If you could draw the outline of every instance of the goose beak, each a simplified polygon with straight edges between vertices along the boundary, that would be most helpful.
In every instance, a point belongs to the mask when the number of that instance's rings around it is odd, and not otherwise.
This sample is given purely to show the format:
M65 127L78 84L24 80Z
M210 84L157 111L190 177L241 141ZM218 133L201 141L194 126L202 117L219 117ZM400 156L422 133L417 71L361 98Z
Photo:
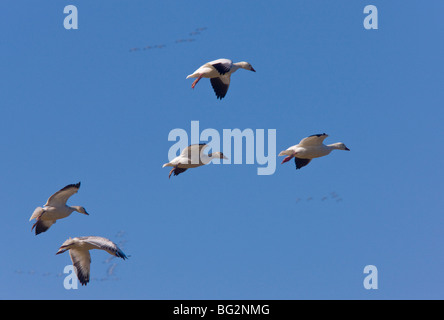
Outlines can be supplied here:
M256 71L252 66L250 70L252 70L250 71L256 72Z
M350 149L346 147L345 148L346 151L350 151Z
M85 215L89 215L88 211L87 213L86 211L86 209L84 213Z

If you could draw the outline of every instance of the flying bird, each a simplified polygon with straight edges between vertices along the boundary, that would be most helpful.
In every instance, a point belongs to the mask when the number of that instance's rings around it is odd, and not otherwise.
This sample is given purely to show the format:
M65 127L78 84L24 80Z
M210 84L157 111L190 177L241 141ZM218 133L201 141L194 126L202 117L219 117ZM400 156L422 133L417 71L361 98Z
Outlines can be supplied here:
M198 78L191 84L193 89L200 80L202 78L210 78L210 81L217 98L220 99L224 98L227 93L230 84L230 80L231 74L238 70L240 68L256 72L249 62L240 62L234 63L228 59L218 59L213 61L206 63L199 68L191 74L186 77L186 79L191 78Z
M48 230L57 220L62 219L67 217L74 211L87 215L89 215L83 206L70 206L66 205L67 200L74 194L77 193L80 186L80 182L76 184L72 184L68 185L52 195L47 201L43 207L37 207L34 211L29 221L36 219L36 221L32 227L32 231L35 227L35 234L37 235Z
M227 159L222 152L218 152L207 154L202 153L208 146L207 144L194 144L187 147L182 151L180 155L175 158L168 163L166 163L161 167L173 167L169 174L169 179L174 172L175 177L176 176L190 168L195 168L207 164L214 159Z
M90 279L90 267L91 259L89 250L96 249L103 250L114 256L121 258L124 260L128 258L116 244L108 239L96 236L87 236L85 237L80 237L70 238L63 243L56 254L61 254L68 250L77 276L82 285L87 285Z
M296 169L299 169L309 164L312 159L325 156L329 154L333 149L350 151L344 144L340 142L327 145L323 144L324 139L328 137L328 135L324 133L322 134L318 134L312 135L301 140L298 144L288 148L288 149L280 152L278 156L286 156L281 164L287 162L293 158L295 159Z

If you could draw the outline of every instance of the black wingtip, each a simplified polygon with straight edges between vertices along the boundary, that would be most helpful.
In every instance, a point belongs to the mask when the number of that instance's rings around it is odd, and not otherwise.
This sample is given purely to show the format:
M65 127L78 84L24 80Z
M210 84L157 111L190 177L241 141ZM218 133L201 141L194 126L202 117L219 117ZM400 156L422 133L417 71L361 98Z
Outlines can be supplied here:
M327 135L326 133L321 133L323 134L315 134L308 137L315 137L313 136L319 137Z
M217 98L218 99L222 100L226 95L229 87L230 86L226 84L219 78L211 78L210 81L212 87L214 91Z
M61 189L60 191L62 191L72 187L79 189L81 184L79 181L77 184L70 184Z
M182 173L186 171L188 169L186 168L175 168L173 172L174 176L177 176Z
M312 159L305 159L294 157L295 162L296 166L296 170L300 169L305 166L309 164L311 160Z

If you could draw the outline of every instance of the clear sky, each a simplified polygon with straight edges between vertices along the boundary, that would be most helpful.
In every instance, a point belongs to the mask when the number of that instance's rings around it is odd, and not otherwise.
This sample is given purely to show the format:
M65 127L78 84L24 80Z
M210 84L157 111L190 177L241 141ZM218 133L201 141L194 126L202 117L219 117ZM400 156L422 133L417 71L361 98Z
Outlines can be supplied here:
M443 62L444 52L443 1L228 1L16 1L0 1L1 58L0 159L0 197L2 204L2 262L0 266L0 299L444 299L443 203ZM258 164L207 165L168 179L168 150L175 142L167 140L169 132L177 127L190 133L191 121L199 121L200 129L213 128L222 134L223 129L276 129L276 153L315 133L329 133L326 143L344 142L351 152L335 151L296 172L294 162L282 164L279 156L274 175L257 175ZM129 260L113 259L104 251L92 250L91 283L74 291L64 289L62 271L71 261L68 254L54 255L68 236L102 235L121 245ZM30 214L60 188L81 181L81 188L67 203L85 206L90 216L74 213L37 237L31 230ZM257 73L237 70L225 99L217 101L208 79L202 79L193 91L187 76L205 62L220 58L251 62ZM65 30L63 7L73 4L78 8L78 30ZM378 30L365 30L363 7L371 4L378 8ZM378 267L378 290L366 290L363 285L365 265ZM200 27L206 30L190 35Z

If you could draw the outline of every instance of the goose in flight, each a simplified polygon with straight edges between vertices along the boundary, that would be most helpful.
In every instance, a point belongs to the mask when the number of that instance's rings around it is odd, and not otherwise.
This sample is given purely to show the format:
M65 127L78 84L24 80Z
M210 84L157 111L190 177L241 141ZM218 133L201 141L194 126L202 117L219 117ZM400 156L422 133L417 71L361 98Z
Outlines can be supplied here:
M318 134L312 135L301 140L298 144L288 148L288 149L280 152L278 156L286 156L281 164L287 162L293 158L295 159L296 169L299 169L309 164L312 159L325 156L329 154L333 149L350 151L344 144L340 142L327 145L323 144L324 139L328 137L328 135L324 133L322 134Z
M63 243L56 254L61 254L68 250L78 279L82 285L86 285L90 279L90 267L91 259L89 250L96 249L103 250L114 256L124 259L124 260L128 258L116 244L108 239L96 236L87 236L85 237L80 237L70 238Z
M173 167L169 174L169 179L174 172L175 177L176 176L190 168L195 168L207 164L214 159L227 159L222 152L218 152L207 154L202 153L208 146L207 144L195 144L187 147L182 151L180 155L175 158L168 163L166 163L161 167Z
M36 221L32 227L32 231L35 227L35 234L37 235L48 230L57 220L68 217L74 210L85 215L89 215L86 211L84 207L80 206L70 206L66 205L67 200L74 194L77 193L80 186L80 182L76 184L72 184L68 185L52 195L47 201L43 207L37 207L34 211L29 221L36 219Z
M256 72L249 62L240 62L234 63L228 59L218 59L213 61L206 63L199 68L193 73L188 75L186 79L191 78L197 78L192 84L191 88L195 89L194 88L201 78L210 78L210 81L217 98L220 99L224 98L228 90L230 84L230 80L231 74L238 70L240 68Z

